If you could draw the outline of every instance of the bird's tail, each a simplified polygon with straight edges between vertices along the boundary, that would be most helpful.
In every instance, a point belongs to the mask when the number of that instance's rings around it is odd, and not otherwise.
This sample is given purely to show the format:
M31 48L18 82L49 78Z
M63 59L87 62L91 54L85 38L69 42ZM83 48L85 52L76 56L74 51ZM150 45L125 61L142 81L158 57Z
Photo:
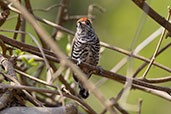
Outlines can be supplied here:
M85 89L83 85L80 81L79 79L78 81L78 79L75 74L76 73L73 73L73 77L76 82L78 83L79 87L80 91L79 89L79 94L82 98L86 99L89 95L89 93L87 89Z
M79 94L82 98L86 99L89 95L88 89L87 91L84 87L83 87L81 83L79 83L79 90L80 88Z

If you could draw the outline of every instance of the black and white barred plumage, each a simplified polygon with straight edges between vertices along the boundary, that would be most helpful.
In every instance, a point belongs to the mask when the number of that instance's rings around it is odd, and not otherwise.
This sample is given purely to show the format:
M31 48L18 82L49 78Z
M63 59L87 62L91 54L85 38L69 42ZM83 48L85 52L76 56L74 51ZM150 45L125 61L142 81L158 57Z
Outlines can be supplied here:
M99 40L97 36L94 31L90 22L87 18L82 18L78 20L76 24L77 30L75 34L75 36L73 40L72 47L71 55L72 59L76 59L78 62L78 64L82 62L85 62L95 66L98 64L99 60L99 53L100 47ZM73 73L73 76L76 82L78 82L80 90L79 94L80 94L82 98L86 98L90 95L89 94L88 90L85 89L82 84L77 78L75 73ZM84 68L80 67L83 72L87 75L87 78L90 78L91 74L91 71L86 68Z

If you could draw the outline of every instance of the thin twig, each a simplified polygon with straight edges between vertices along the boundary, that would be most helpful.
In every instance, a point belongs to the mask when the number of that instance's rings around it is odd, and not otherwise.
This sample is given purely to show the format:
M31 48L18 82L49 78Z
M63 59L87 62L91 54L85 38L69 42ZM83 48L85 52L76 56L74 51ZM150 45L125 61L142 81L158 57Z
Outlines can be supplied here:
M0 63L1 67L3 67L7 73L5 73L11 75L11 77L16 78L17 78L16 75L16 74L13 67L12 63L9 61L8 60L8 59L4 57L0 54ZM13 90L9 89L5 91L0 98L0 103L1 101L0 105L0 109L2 109L6 107L11 101L11 100L13 97ZM11 85L15 85L15 83L11 81L10 82Z
M54 4L46 8L34 8L33 11L38 11L47 12L53 9L53 8L64 7L62 4Z
M138 104L138 109L137 114L141 114L142 102L143 102L142 99L139 99Z
M146 3L144 0L132 0L132 2L133 2L146 13L148 14L146 15L148 15L159 24L162 26L170 32L171 32L171 23L169 23L166 19L161 16L155 11L147 4ZM144 7L148 8L148 11L147 11L143 9Z
M158 78L152 79L145 79L145 80L141 78L140 79L140 80L144 80L145 82L152 83L159 83L170 82L171 80L171 76L167 76L167 77Z
M35 105L38 106L43 106L43 104L35 98L28 92L26 90L22 90L30 101ZM14 82L15 82L15 84L20 86L21 85L18 80L17 81L14 77L10 77L12 76L7 74L1 73L2 75L11 80Z
M50 21L36 16L34 16L35 19L41 22L53 27L59 30L67 33L73 35L76 33L64 27ZM8 5L8 8L12 11L16 13L21 14L21 12L15 8L10 5Z
M90 4L88 8L88 15L87 15L90 20L91 20L91 22L94 17L93 12L95 8L99 10L99 11L103 13L104 11L105 13L105 9L99 5L95 4Z
M18 17L18 14L14 15L13 15L7 18L7 21L14 19Z
M31 0L25 0L25 4L28 11L32 14L33 14L32 7L30 1Z
M154 89L150 89L145 87L139 86L137 84L136 88L140 90L145 91L145 92L150 93L154 95L159 96L159 97L164 99L168 101L171 101L171 95L167 94L166 92L160 91Z
M136 77L137 75L148 63L145 63L143 64L137 69L133 75L133 77ZM168 44L161 49L157 52L156 57L161 54L161 53L167 49L171 46L171 43ZM150 59L152 58L151 56Z
M15 31L18 31L20 29L21 23L21 17L19 13L18 15L17 22L16 26ZM17 39L18 34L19 33L15 32L14 33L13 39Z
M162 28L157 29L155 32L154 32L141 43L138 45L134 51L134 54L138 54L143 48L144 50L145 45L146 46L156 38L157 38L158 35L162 32ZM119 63L115 65L111 70L112 72L116 72L120 69L127 63L128 59L128 57L124 57L120 62L117 62ZM107 79L106 78L102 78L98 83L97 81L97 85L100 86L100 84L104 84L102 83L106 82ZM109 49L111 48L105 47Z
M51 87L56 88L57 88L57 87L51 84L49 84L46 82L35 77L25 73L17 69L15 69L15 71L23 76L33 80L37 82Z
M64 7L60 7L58 11L58 13L56 19L56 23L61 26L63 25L66 20L65 19L65 18L68 14L69 8L68 10L69 0L62 0L61 3L63 6L66 6ZM53 35L54 40L56 40L58 35L58 29L54 29L54 33L52 33Z
M155 59L158 51L162 42L163 39L166 31L165 27L162 33L161 37L158 43L155 51L149 64L147 68L142 77L144 79L145 79L147 74L151 67L154 62ZM169 20L171 15L171 11L170 13L171 8L170 10L169 8L167 20Z
M0 87L0 88L4 88L15 89L23 90L24 89L25 90L38 92L43 93L41 92L45 93L49 93L57 95L59 95L59 92L53 90L41 88L34 87L28 86L18 85L10 86L12 85L2 84L1 82ZM88 106L90 105L88 105L82 100L77 97L74 96L66 93L64 92L63 91L63 95L68 98L70 98L76 101L81 104L82 107L83 105L84 110L86 107L86 110L92 114L98 114L90 107Z
M118 110L124 114L128 114L127 110L126 112L122 107L119 107L121 106L117 103L120 98L122 94L124 89L122 89L118 94L115 99L114 97L113 99L113 97L109 99L113 102L112 105L113 106L115 106ZM102 112L99 114L105 114L107 111L106 107L103 111L102 109Z
M5 58L7 55L6 56L7 51L7 48L3 41L1 39L0 41L0 45L2 50L2 54Z
M25 32L26 28L26 22L24 18L22 16L21 19L21 31ZM26 35L25 34L21 34L20 38L22 42L25 42L25 37Z
M42 48L36 38L31 34L27 32L20 31L10 30L0 30L0 31L5 32L12 32L16 33L27 34L31 37L38 47L41 53L46 65L48 70L50 69L50 66L48 61L47 60ZM51 74L52 76L52 73Z
M112 46L103 42L99 43L104 47L108 47L108 48L119 52L130 56L133 55L131 56L146 62L149 63L150 61L150 59L144 57L137 54L134 54L133 52L133 54L129 51L125 50L115 46ZM154 65L159 67L160 68L161 68L169 72L171 72L171 69L163 65L156 62L154 62Z

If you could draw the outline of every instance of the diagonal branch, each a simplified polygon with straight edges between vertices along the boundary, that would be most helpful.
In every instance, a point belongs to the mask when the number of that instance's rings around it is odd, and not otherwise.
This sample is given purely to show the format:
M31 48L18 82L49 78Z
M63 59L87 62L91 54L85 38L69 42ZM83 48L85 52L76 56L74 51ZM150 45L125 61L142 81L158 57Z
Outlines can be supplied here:
M26 44L22 42L15 40L12 39L2 35L0 35L0 39L5 43L17 48L21 49L22 51L26 51L31 53L42 57L43 56L39 53L39 49L38 48L28 44ZM128 51L117 47L111 46L103 42L101 42L101 45L104 47L117 51L126 55L129 55L130 57L131 53L131 52ZM52 52L48 50L44 49L43 50L46 55L45 54L46 58L51 59L51 60L59 63L59 59L57 59L56 60L56 55ZM146 58L136 54L132 54L132 56L136 58L144 61L148 63L150 62L150 59ZM171 72L171 69L163 65L156 62L154 62L154 65L159 67L160 68L161 68L169 72ZM50 57L51 55L53 57ZM47 57L48 55L49 57ZM54 56L55 58L53 58Z
M171 82L171 76L167 76L167 77L158 78L152 79L144 79L146 80L142 79L139 80L143 80L146 82L151 83L160 83L167 82Z
M158 43L154 53L151 60L150 61L150 62L142 77L143 77L144 80L146 76L151 67L154 62L155 59L157 55L157 53L159 49L164 38L164 37L166 30L165 28L162 33L161 37ZM171 14L171 9L169 9L167 20L169 21Z
M110 45L103 42L99 43L104 47L111 49L126 55L134 57L138 59L147 62L145 63L150 63L150 59L144 57L137 54L132 53L129 51L116 47ZM158 66L158 67L163 69L169 72L171 72L171 69L163 65L156 62L152 63L156 66Z
M97 75L105 77L109 79L110 79L120 82L126 82L124 81L128 78L126 77L116 73L105 70L102 70L97 67L90 65L91 64L82 63L81 66L86 67L90 69L95 71ZM6 37L5 37L2 35L0 35L0 39L4 41L4 42L8 44L9 42L10 44L10 45L14 46L13 44L17 43L16 47L24 51L27 51L28 52L36 55L42 57L41 53L40 53L38 48L30 45L28 44L23 43L15 40L14 42L14 40L10 40L10 38ZM162 86L158 86L147 83L146 83L142 81L136 80L138 79L132 79L137 81L133 81L133 84L135 84L143 86L148 88L155 89L167 92L167 93L171 92L171 88L164 89L165 87L163 88ZM53 61L59 63L60 60L59 59L55 57L54 53L44 49L42 50L45 52L45 56L48 57L46 58ZM5 41L2 39L6 38L6 40ZM100 74L97 72L101 71L101 73ZM72 61L76 62L78 61L74 60Z
M138 73L149 63L145 63L143 64L137 69L133 75L134 79ZM171 46L171 43L168 44L162 48L157 52L156 57L160 54ZM150 59L152 58L151 56Z
M132 0L132 2L133 2L146 13L148 14L146 15L148 15L159 24L169 31L170 33L171 31L171 23L169 23L166 19L161 16L148 5L145 1L146 0ZM149 10L144 10L144 9L148 9Z

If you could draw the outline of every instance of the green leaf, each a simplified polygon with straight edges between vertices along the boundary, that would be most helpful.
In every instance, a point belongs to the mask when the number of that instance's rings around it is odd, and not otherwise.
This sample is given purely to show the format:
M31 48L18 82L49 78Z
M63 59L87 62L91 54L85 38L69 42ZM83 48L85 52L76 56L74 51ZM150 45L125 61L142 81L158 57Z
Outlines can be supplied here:
M29 64L27 59L24 57L21 58L21 59L24 63Z
M34 62L35 58L31 58L28 62L30 64L32 64Z
M71 44L69 42L66 46L66 50L68 53L71 52Z
M21 50L15 50L14 53L15 55L19 55L20 51Z
M18 56L19 55L23 55L25 53L20 50L17 49L13 52L15 53L13 54Z
M22 52L18 55L23 55L25 53L23 52Z
M35 62L30 65L32 66L37 66L39 64Z

